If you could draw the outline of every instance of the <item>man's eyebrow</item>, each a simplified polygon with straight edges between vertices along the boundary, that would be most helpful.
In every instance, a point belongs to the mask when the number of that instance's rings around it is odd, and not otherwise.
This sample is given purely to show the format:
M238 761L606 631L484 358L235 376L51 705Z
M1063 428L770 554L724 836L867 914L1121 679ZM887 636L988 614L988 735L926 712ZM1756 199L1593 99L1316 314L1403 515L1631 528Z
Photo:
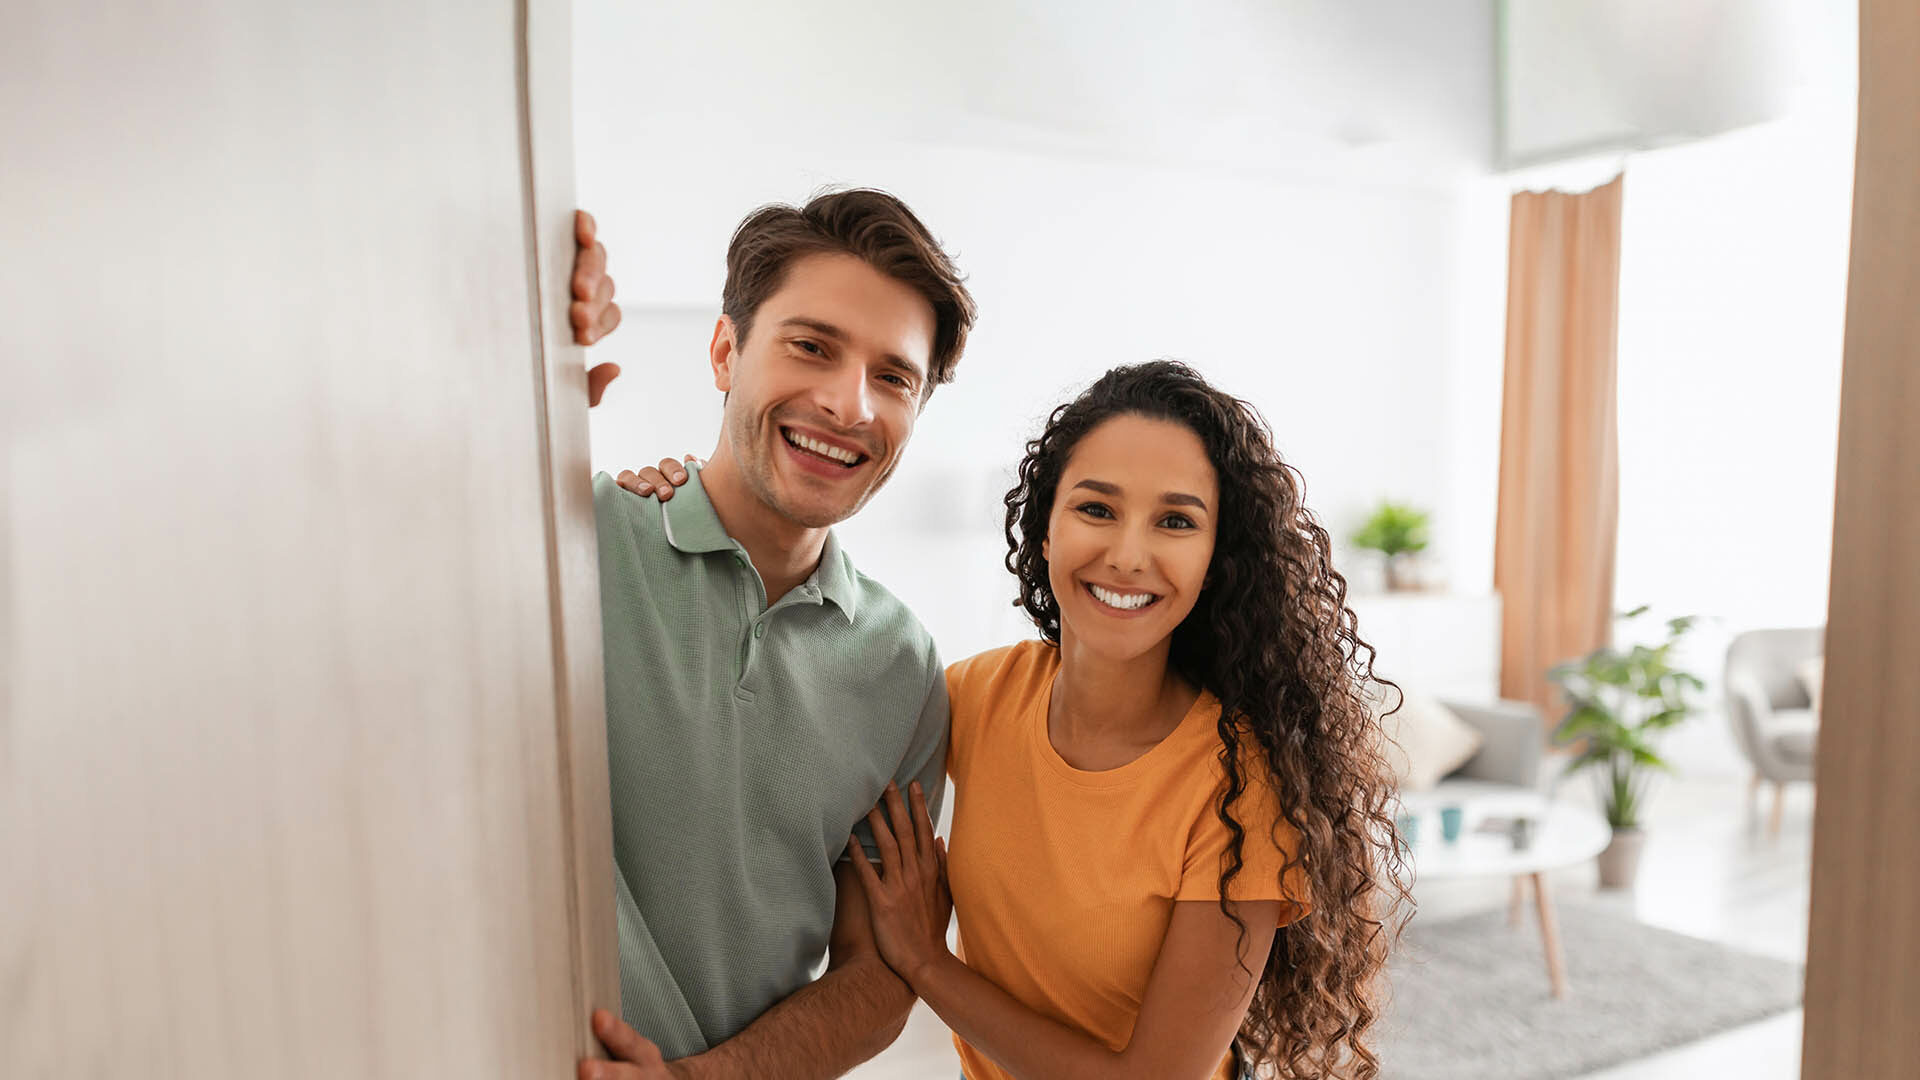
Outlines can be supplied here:
M924 379L926 375L922 368L903 358L894 353L887 353L882 358L887 365L909 375L916 381Z
M1162 494L1161 501L1168 504L1194 506L1204 511L1208 509L1206 502L1198 496L1183 492L1168 491ZM1086 488L1101 494L1118 497L1122 490L1118 485L1108 482L1089 478L1078 481L1072 488Z
M850 335L834 324L806 316L789 316L778 323L781 328L804 328L838 342L850 341ZM894 353L886 353L881 357L884 363L912 376L916 380L924 379L927 375L923 368Z
M780 321L781 327L798 327L808 329L827 337L840 341L848 340L846 332L833 324L820 320L803 316L790 316Z

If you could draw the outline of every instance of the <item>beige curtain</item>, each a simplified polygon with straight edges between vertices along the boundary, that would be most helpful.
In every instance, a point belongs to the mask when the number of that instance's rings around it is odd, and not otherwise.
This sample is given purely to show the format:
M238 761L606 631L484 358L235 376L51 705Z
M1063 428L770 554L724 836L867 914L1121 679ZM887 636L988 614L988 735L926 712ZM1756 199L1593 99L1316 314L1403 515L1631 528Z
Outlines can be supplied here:
M1584 194L1525 192L1512 198L1506 350L1494 584L1503 597L1502 696L1537 703L1555 720L1560 703L1544 672L1605 642L1610 634L1617 514L1616 342L1623 182L1621 177Z

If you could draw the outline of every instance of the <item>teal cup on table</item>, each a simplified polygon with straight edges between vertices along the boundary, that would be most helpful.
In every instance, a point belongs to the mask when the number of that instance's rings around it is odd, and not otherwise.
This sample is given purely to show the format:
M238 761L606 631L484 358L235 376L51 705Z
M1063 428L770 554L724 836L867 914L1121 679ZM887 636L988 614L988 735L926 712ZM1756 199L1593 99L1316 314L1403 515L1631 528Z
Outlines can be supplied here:
M1440 810L1442 835L1445 843L1452 844L1458 840L1464 824L1464 816L1463 807L1456 805L1447 805Z
M1396 818L1396 830L1410 848L1417 844L1418 828L1418 817L1411 813L1401 813Z

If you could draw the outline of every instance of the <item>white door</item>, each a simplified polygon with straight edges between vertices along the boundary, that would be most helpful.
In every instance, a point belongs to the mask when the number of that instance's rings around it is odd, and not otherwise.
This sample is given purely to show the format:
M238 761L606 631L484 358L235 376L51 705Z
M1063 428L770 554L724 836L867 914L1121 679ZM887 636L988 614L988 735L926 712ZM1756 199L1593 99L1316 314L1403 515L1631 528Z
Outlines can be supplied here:
M579 355L556 345L568 253L565 8L548 0L268 4L247 0L87 3L9 0L0 19L0 418L4 423L5 713L0 715L0 1077L569 1077L589 1004L610 1004L612 939L604 828L605 767Z

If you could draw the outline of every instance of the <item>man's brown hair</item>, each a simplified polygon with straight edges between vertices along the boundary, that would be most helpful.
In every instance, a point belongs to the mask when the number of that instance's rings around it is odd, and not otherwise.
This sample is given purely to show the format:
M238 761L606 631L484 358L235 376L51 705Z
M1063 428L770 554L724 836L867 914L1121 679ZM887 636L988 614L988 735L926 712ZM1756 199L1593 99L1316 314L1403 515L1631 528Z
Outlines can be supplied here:
M918 291L930 303L936 319L925 395L951 380L976 313L975 304L956 266L922 222L895 196L873 189L850 189L817 195L800 208L778 203L760 208L739 224L729 245L722 308L744 344L759 306L783 285L788 269L797 258L818 253L848 253Z

